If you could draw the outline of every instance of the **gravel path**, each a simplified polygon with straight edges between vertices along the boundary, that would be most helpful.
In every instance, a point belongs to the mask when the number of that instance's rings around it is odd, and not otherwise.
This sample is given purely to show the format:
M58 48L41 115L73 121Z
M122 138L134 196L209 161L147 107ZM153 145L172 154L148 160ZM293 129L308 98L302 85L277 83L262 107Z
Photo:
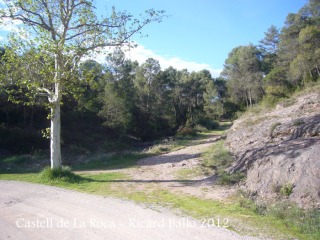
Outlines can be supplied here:
M146 240L171 239L180 240L196 239L207 240L222 239L226 240L245 239L255 239L240 236L226 229L222 225L218 227L211 224L206 225L202 222L196 221L190 218L177 216L165 210L158 211L152 210L130 202L81 193L69 190L48 186L11 181L0 181L0 240L8 239L21 240L30 239L34 240L41 239L57 239L61 240L66 239L70 240L95 239L136 240L141 239ZM206 220L209 224L211 220Z
M133 181L138 181L134 184L130 184L129 188L133 187L142 191L148 191L149 188L148 183L154 183L159 188L164 188L176 193L182 193L208 199L223 200L232 195L236 192L237 188L235 187L222 186L215 184L216 178L215 174L205 175L201 172L193 176L181 177L178 173L185 170L192 170L194 171L201 166L203 160L201 156L202 153L216 142L221 139L221 136L211 136L197 144L189 146L179 150L156 156L145 158L138 161L138 167L131 169L125 169L124 173L128 174ZM122 187L126 187L126 184L122 184Z

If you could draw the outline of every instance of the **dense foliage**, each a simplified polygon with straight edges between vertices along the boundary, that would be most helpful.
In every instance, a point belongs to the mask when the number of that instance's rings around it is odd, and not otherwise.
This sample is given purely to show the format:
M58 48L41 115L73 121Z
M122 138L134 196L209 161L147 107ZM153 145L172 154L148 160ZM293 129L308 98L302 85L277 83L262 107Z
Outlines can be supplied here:
M105 63L99 63L93 60L87 60L82 62L74 76L80 80L73 84L74 94L67 93L63 96L62 117L62 137L64 146L76 145L87 148L86 139L91 139L88 144L98 141L104 133L107 140L117 139L121 136L133 136L142 140L149 140L174 134L184 126L193 127L199 124L208 128L216 127L213 120L221 116L223 112L219 95L223 95L226 90L224 80L214 80L208 70L190 73L186 70L179 71L171 67L162 71L158 61L150 58L140 65L136 62L125 59L123 52L119 49L107 57ZM12 143L17 139L17 131L22 133L27 131L35 137L40 137L40 131L45 135L45 128L49 125L46 118L47 106L43 104L44 100L41 95L35 95L26 99L26 88L15 92L14 96L10 94L10 89L15 88L13 84L2 84L1 98L6 104L1 105L0 114L1 127L3 134L10 132L13 137L12 141L8 138L2 138L2 147L6 149L15 149ZM31 151L33 146L16 149L22 152ZM26 139L21 138L20 140L24 143Z
M296 13L289 13L282 29L271 26L258 46L251 44L234 48L226 59L224 69L220 78L213 78L209 71L190 72L186 69L178 70L172 67L162 70L159 61L151 58L140 64L125 58L125 53L120 49L116 49L101 63L91 59L82 62L72 73L72 91L65 91L63 96L62 115L62 136L63 146L83 151L87 149L108 148L123 137L145 140L154 139L182 132L187 128L203 127L209 129L215 127L214 120L234 117L235 113L260 102L272 105L281 99L289 96L296 90L311 84L318 84L320 76L320 0L310 0L307 4ZM25 88L14 83L24 81L27 73L32 64L38 64L39 74L51 74L41 67L45 60L50 67L51 57L39 52L35 49L14 56L6 54L8 49L4 45L1 49L0 74L0 153L4 151L27 153L44 148L47 144L42 135L47 135L49 105L45 104L45 98L29 89L27 84ZM21 59L20 63L26 70L12 72L15 67L8 63L12 57ZM38 56L36 63L26 61L34 56ZM37 77L33 71L33 77Z
M282 98L288 97L293 92L306 86L314 84L318 84L320 76L320 0L309 0L307 4L300 9L297 13L292 13L288 14L283 28L279 31L275 26L271 26L265 33L265 37L261 40L258 46L249 45L236 47L230 52L228 57L225 62L225 66L222 75L228 83L228 92L231 99L240 106L251 106L261 101L266 104L272 105Z

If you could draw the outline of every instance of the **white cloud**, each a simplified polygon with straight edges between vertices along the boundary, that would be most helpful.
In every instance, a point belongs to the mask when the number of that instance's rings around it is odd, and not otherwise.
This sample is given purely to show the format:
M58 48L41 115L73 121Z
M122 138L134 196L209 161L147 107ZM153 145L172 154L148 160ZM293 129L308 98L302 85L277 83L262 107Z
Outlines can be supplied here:
M13 31L17 32L18 30L19 25L22 24L22 21L18 20L12 20L7 18L3 20L1 30L4 31L13 32Z
M144 62L149 58L153 58L159 61L160 64L163 70L171 66L179 70L186 69L188 69L188 71L199 71L205 69L209 70L214 78L219 76L222 69L216 69L212 68L209 64L204 63L200 63L193 61L189 61L182 59L178 57L168 57L162 56L149 49L146 49L143 45L139 45L135 48L131 48L128 52L127 50L126 54L128 58L133 60L137 60L140 64Z
M216 69L212 68L209 64L204 63L200 63L193 61L189 61L182 59L178 57L170 57L162 56L149 49L146 49L143 45L139 45L135 48L125 49L126 57L129 59L138 61L140 65L145 62L149 58L153 58L159 61L160 65L163 70L171 66L179 70L186 69L191 72L192 71L200 71L206 69L210 71L213 77L218 77L223 69ZM98 62L105 63L105 58L108 53L112 52L112 47L104 50L97 54L94 54L87 58L94 58Z

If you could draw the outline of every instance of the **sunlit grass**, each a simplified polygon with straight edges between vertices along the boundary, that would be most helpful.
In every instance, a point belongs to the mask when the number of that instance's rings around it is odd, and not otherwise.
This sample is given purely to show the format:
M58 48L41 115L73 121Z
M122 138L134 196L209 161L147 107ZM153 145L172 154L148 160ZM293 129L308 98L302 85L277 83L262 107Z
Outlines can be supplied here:
M310 217L311 215L292 214L288 215L288 209L284 211L275 208L267 214L262 214L257 211L253 202L248 202L244 203L238 196L225 202L214 200L208 200L184 194L173 193L167 190L161 189L156 186L151 184L147 191L134 189L136 187L129 188L124 184L133 184L129 176L119 172L113 172L97 174L72 174L72 181L68 181L64 177L49 179L51 178L43 177L43 173L9 174L0 174L0 180L16 180L42 184L60 187L98 195L116 197L131 200L140 203L166 207L185 215L191 216L202 221L210 219L222 220L228 228L243 234L256 235L257 232L261 233L265 233L265 236L272 236L276 239L289 239L293 237L301 239L317 239L320 233L315 224L319 224L319 218L320 214ZM302 227L300 227L302 222L309 222ZM299 219L302 215L304 219Z
M197 167L190 168L186 168L180 169L175 172L176 177L180 180L190 179L197 178L195 177L211 174L208 171L200 166L195 166Z
M221 140L215 143L202 154L203 160L202 166L209 168L213 168L219 171L223 171L226 167L228 167L232 164L234 160L232 155L231 154L224 146L225 140Z
M144 189L135 188L136 183L132 182L129 176L115 171L97 174L74 174L67 169L65 173L58 172L52 176L50 170L45 170L41 173L0 174L0 180L16 180L61 187L87 193L104 196L108 196L126 199L151 206L163 206L184 215L189 215L203 222L209 219L215 220L219 219L223 226L242 234L253 235L260 235L277 239L320 239L320 231L318 227L320 222L320 213L315 211L309 212L305 212L294 207L278 206L271 207L267 212L265 208L260 207L250 200L246 198L238 196L231 198L224 202L213 200L204 199L180 193L174 193L164 189L159 188L153 183L146 184ZM154 152L146 153L147 152L115 155L92 156L87 163L80 166L77 169L87 170L92 169L118 169L130 167L135 165L138 159L155 154L161 153L175 149L198 143L209 136L221 134L225 130L217 130L203 133L192 139L181 138L169 144L159 144L154 150ZM227 166L230 160L230 156L223 148L223 141L218 142L203 155L207 159L205 165L208 169L211 166ZM202 173L203 169L184 169L177 173L179 178L190 178ZM18 158L12 161L19 162Z

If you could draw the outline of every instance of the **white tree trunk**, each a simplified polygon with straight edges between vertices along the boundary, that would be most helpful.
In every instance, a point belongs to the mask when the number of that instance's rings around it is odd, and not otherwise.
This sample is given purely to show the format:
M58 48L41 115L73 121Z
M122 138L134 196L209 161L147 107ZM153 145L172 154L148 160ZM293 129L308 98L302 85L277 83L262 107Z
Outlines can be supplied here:
M60 138L61 131L60 110L60 101L56 101L52 103L51 112L51 136L50 140L51 160L51 169L55 169L60 168L62 164L61 157L61 136Z
M62 96L62 92L61 77L58 55L56 53L55 58L55 67L54 90L54 94L49 97L49 101L51 104L51 124L50 147L50 151L51 155L50 157L51 165L51 169L56 169L61 168L62 164L61 153L61 117L60 108Z

